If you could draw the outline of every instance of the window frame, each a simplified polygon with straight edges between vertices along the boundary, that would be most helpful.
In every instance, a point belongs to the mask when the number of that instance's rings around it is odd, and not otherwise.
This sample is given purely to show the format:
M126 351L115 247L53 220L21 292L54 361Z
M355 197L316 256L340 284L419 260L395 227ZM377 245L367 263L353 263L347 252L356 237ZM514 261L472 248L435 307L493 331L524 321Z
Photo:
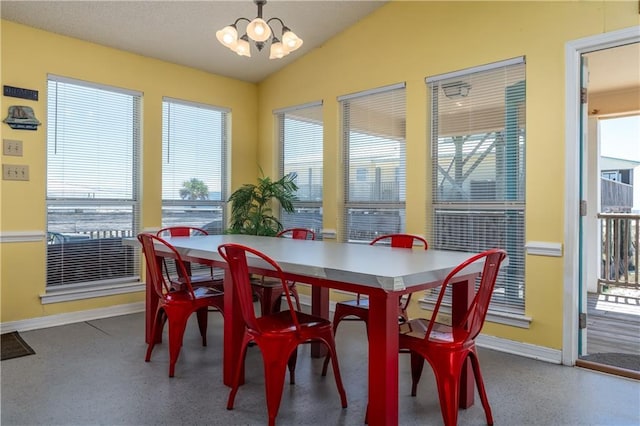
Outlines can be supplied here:
M163 160L161 169L163 174L162 183L162 227L178 225L188 225L204 229L211 234L223 234L226 228L228 188L228 159L230 119L230 108L223 107L168 97L164 96L162 100L162 144ZM220 119L220 175L215 177L220 180L220 200L207 200L164 199L164 193L165 151L172 140L167 140L170 123L165 122L165 106L170 109L171 105L177 105L181 107L194 108L216 112L221 114ZM188 213L187 218L180 216L170 221L165 213L170 209L178 211L183 207L185 211L196 209L206 210L210 209L214 212L220 211L220 229L213 223L219 221L217 217L210 221L203 224L197 221L190 222Z
M293 202L295 213L289 214L280 207L280 220L284 228L303 227L311 229L315 232L316 238L318 240L322 239L323 221L323 200L324 192L323 188L324 172L324 123L322 118L323 110L323 101L316 101L290 107L273 110L279 150L279 155L278 172L280 177L288 173L286 161L287 148L286 131L285 121L289 115L296 117L296 111L307 110L307 114L312 116L318 114L320 120L318 124L321 130L320 139L321 146L320 147L321 152L320 159L321 175L319 180L321 187L319 200L304 200L298 199ZM310 214L311 218L311 227L307 221L303 223L298 222L295 215ZM298 174L295 181L299 187L301 183ZM312 145L307 147L317 152L317 147ZM310 188L310 193L314 192L313 188ZM317 180L312 178L312 183Z
M337 97L341 118L343 161L343 203L340 242L368 243L376 237L385 234L405 232L406 224L406 83L402 82ZM397 187L383 192L384 186L390 182L383 182L381 167L377 166L373 175L374 182L373 197L363 200L357 200L352 196L351 177L352 128L351 103L371 100L380 95L388 95L392 98L387 100L395 108L399 108L403 119L394 116L395 110L382 112L392 121L390 128L385 128L389 133L386 138L379 134L382 129L366 128L362 139L383 145L388 141L394 141L403 148L398 156L400 162L392 174L396 179ZM356 165L354 169L354 181L365 185L370 173ZM379 124L376 120L367 119L366 125ZM394 96L400 96L402 101L395 105ZM349 225L360 221L361 229ZM394 133L394 126L399 126L396 133ZM387 201L385 194L392 194ZM372 101L371 106L379 106ZM385 173L385 178L391 174Z
M43 303L79 299L101 295L125 293L139 290L137 283L140 278L140 251L122 244L122 238L134 237L140 228L140 165L142 102L142 92L55 75L47 74L47 159L45 200L47 237L45 294L42 298ZM68 160L77 160L73 153L80 152L83 156L87 149L83 146L76 150L77 142L69 142L79 138L71 132L78 130L68 118L58 118L60 103L59 96L73 96L73 87L64 93L57 92L65 89L65 85L76 86L82 90L96 90L93 96L99 96L100 91L119 95L130 96L132 112L130 134L132 145L124 156L132 155L131 166L131 175L124 179L125 184L130 179L130 197L122 196L100 197L103 188L99 188L98 195L83 197L65 195L67 185L74 184L74 179L68 182L60 189L51 191L52 183L66 169L52 169L51 148L57 155L58 143L65 143L65 148L69 148ZM62 222L52 223L52 217L59 211L58 215L68 218L72 214L95 214L96 222L104 223L106 217L118 221L113 216L117 212L107 213L123 207L125 223L130 223L130 229L124 229L65 231ZM77 96L69 99L69 104L79 115L86 114L86 109L81 107L83 99ZM85 127L87 134L81 133L83 138L103 136L99 128ZM88 268L87 263L97 265L94 269ZM76 293L69 296L59 296L65 293ZM94 156L94 152L87 152L88 157ZM50 90L56 90L55 97ZM107 108L99 112L108 112ZM69 139L62 139L66 134Z
M498 232L488 234L483 237L479 227L487 227L492 221L505 231L505 248L509 256L509 264L502 268L490 307L491 316L524 317L526 303L525 264L526 154L526 62L524 57L519 57L432 77L425 78L429 95L431 133L428 141L432 155L431 197L429 233L431 237L430 248L462 250L466 246L471 253L481 251L492 247L485 246ZM454 136L463 139L485 137L495 142L488 147L494 150L494 168L503 170L503 182L494 179L494 187L476 185L475 196L470 180L467 199L444 196L439 181L444 170L439 170L439 142L447 138L439 133L439 94L442 87L453 81L476 78L480 79L492 72L522 72L523 79L515 84L495 85L495 92L485 93L485 100L501 88L505 90L502 100L504 109L501 128L494 128L469 130L465 134L462 129ZM442 239L444 219L447 214L453 222L458 214L458 226L470 238L458 241L460 247L455 247ZM491 155L488 150L467 152L468 156L461 163L468 167L465 162L475 156L475 161L483 161ZM432 296L427 295L422 306L432 306ZM498 149L498 138L504 138L503 147ZM465 180L472 172L459 175ZM473 122L473 111L469 115L469 122ZM499 149L505 164L500 163ZM483 115L478 108L476 116ZM461 161L464 154L460 148ZM461 219L466 214L467 220Z

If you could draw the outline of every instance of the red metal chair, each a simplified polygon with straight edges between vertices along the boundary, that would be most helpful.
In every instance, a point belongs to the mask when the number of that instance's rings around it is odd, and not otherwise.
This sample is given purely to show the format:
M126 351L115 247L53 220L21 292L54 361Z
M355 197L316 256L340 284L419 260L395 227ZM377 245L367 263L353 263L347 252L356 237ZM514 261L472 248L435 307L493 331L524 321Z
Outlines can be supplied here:
M357 294L356 299L336 303L333 320L333 330L335 335L339 323L344 320L349 321L363 321L368 327L369 307L369 302L368 298L364 298ZM388 234L377 237L369 243L370 245L381 244L387 244L395 248L413 248L416 243L423 246L426 251L428 248L428 244L425 238L417 235L409 234ZM408 321L407 310L412 295L409 293L401 298L398 309L398 317L400 322ZM324 358L323 373L326 372L328 364L328 358Z
M491 249L468 259L449 273L442 286L431 318L436 320L414 319L400 325L399 345L401 349L408 349L411 353L412 387L411 395L415 396L425 359L429 362L434 372L438 388L441 410L445 425L457 425L461 372L466 360L470 359L478 391L485 413L488 425L493 425L493 418L485 390L475 344L475 339L483 326L500 266L507 253L500 249ZM484 260L484 265L479 285L476 285L475 293L466 314L450 325L436 322L444 295L448 288L454 285L453 279L468 274L468 268L471 264Z
M281 300L283 294L280 290L280 282L277 280L273 280L266 277L261 277L252 281L252 286L259 299L262 315L266 315L272 312L276 312L280 310ZM315 240L316 235L313 230L305 228L290 228L279 232L275 237L305 240ZM297 310L301 311L301 305L295 281L287 281L288 290L295 300Z
M148 345L145 361L149 363L154 345L161 342L164 324L168 321L169 354L170 353L169 376L174 377L175 365L179 355L188 318L192 313L196 312L203 346L207 345L206 337L208 314L208 307L214 307L222 312L224 307L224 300L223 293L214 288L204 287L193 288L183 260L174 247L161 238L151 234L138 234L146 260L147 270L147 279L158 300L157 308L154 317L152 329L152 338ZM164 254L157 253L155 244L160 244L164 246L175 260L176 266L184 278L182 289L175 289L163 273L163 264Z
M264 254L250 247L230 243L218 246L218 251L228 264L232 277L234 289L234 297L237 297L245 325L241 354L239 358L233 385L229 395L227 409L232 409L242 373L244 361L249 343L254 342L260 349L264 363L266 395L269 421L268 425L274 425L281 401L286 370L288 365L293 383L293 371L291 367L295 367L295 355L298 344L319 341L326 345L331 359L336 383L343 408L347 406L346 396L340 374L331 322L323 318L314 316L295 310L282 270L276 262ZM252 289L249 277L247 257L250 257L267 271L271 271L278 278L288 306L288 310L256 317L252 297Z
M217 278L214 274L214 267L209 267L209 274L192 274L192 267L190 262L184 261L183 263L190 279L192 287L198 287L202 286L215 288L223 292L223 274L220 274ZM163 228L156 232L156 236L163 238L168 236L173 237L177 237L188 236L188 237L209 235L207 231L203 229L191 226L173 226ZM171 269L164 258L163 265L165 274L172 283L175 288L180 289L184 286L184 280L179 274L180 270L176 267Z
M359 320L368 323L369 303L368 298L362 298L360 294L357 294L356 299L336 303L333 321L334 334L340 321L345 320ZM413 248L416 243L423 246L426 251L428 248L428 244L425 238L417 235L407 234L388 234L376 238L369 243L370 245L381 244L387 244L395 248ZM411 298L411 293L401 298L398 313L399 319L404 322L408 319L406 311Z

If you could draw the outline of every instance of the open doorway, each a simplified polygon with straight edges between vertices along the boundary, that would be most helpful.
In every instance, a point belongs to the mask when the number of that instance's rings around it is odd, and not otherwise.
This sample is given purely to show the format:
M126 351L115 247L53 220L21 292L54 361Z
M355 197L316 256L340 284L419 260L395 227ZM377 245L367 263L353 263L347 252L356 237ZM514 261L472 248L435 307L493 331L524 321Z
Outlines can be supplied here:
M583 70L583 85L587 90L588 95L581 111L583 138L581 154L581 198L583 207L581 225L580 267L581 275L578 298L581 315L577 365L631 377L640 377L640 281L637 273L640 223L640 114L637 100L640 93L640 43L630 43L582 54Z
M586 318L581 315L587 311L586 285L582 285L586 280L585 266L588 260L587 251L583 251L583 247L594 247L584 243L582 229L587 226L590 215L580 215L585 206L582 201L593 198L582 185L589 173L588 162L583 169L581 162L583 152L587 152L587 134L598 130L588 128L588 105L581 104L581 80L583 55L640 42L640 25L571 41L565 45L565 126L566 130L565 141L566 174L565 179L565 235L563 255L564 259L563 337L562 348L562 363L566 365L575 365L587 340L587 329L580 326L586 323ZM605 74L597 73L602 76L613 76L615 68L609 63L605 69Z

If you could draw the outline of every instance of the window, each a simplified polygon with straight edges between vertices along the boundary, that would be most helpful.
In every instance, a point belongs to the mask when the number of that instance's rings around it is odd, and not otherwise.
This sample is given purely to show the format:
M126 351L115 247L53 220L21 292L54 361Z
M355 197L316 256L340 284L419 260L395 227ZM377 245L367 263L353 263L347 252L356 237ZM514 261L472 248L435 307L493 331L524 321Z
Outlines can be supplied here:
M275 111L274 113L277 121L278 136L281 149L280 172L281 176L291 173L295 173L298 190L296 194L298 200L294 202L295 213L291 214L281 211L281 222L285 228L300 227L312 229L316 234L316 239L320 239L323 224L322 211L323 181L323 136L322 103L318 102Z
M224 216L226 197L226 152L227 146L228 110L200 104L165 98L163 104L162 163L162 227L180 225L193 226L205 229L209 234L222 234L224 230Z
M406 153L405 128L405 84L402 83L344 96L337 98L341 105L345 172L345 201L342 240L350 242L368 242L382 234L405 232L405 175Z
M139 250L123 246L121 238L134 236L139 228L139 196L138 183L140 132L140 111L141 97L139 93L50 75L48 79L47 100L47 233L48 237L47 256L47 288L85 284L113 284L139 277Z
M524 313L525 187L525 70L524 57L502 62L427 79L431 96L432 198L433 218L430 247L475 252L495 247L503 248L508 252L509 265L501 269L490 308L519 314Z

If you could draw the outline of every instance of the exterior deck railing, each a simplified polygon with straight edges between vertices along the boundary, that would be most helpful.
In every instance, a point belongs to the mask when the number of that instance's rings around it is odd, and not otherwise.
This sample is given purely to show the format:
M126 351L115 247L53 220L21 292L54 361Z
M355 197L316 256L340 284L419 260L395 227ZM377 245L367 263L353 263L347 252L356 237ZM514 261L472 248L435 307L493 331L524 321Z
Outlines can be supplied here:
M639 236L638 232L640 221L640 215L627 213L601 213L597 215L600 222L602 241L602 266L598 284L598 292L602 293L605 288L618 287L640 290L640 284L637 269L639 262Z

